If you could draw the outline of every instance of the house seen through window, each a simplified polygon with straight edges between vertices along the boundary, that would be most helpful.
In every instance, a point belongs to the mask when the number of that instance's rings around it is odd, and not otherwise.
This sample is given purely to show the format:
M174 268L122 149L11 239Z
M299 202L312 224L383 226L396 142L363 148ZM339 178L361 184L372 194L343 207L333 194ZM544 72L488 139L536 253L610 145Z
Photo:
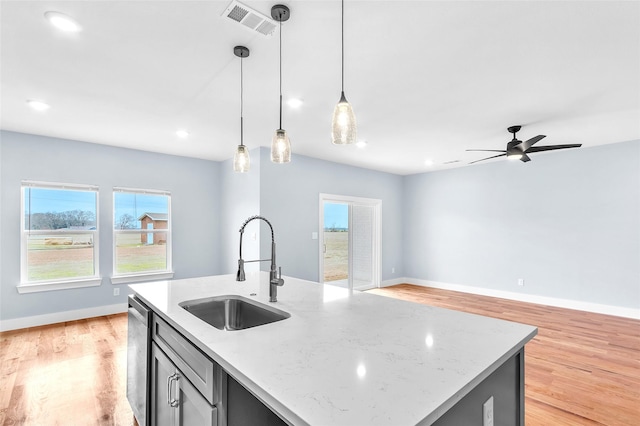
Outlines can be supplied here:
M170 193L165 191L142 190L114 188L114 276L136 275L150 273L167 272L171 270L171 248Z
M91 279L99 276L97 250L98 240L97 205L97 187L89 186L23 181L21 187L22 196L21 257L21 281L22 285Z

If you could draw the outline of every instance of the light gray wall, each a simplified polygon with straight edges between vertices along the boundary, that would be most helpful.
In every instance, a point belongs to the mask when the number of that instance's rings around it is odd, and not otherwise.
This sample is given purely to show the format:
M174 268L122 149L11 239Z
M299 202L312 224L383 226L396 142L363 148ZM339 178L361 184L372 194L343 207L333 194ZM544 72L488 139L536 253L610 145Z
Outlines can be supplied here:
M173 263L175 279L215 274L220 270L220 256L219 233L220 163L67 140L1 131L0 140L2 155L0 159L1 189L0 219L2 263L0 278L0 319L8 319L115 304L126 300L126 287L119 297L113 297L113 286L108 278L103 278L102 286L85 288L24 294L18 294L16 287L20 279L20 184L22 180L30 180L99 185L99 233L100 245L99 260L102 277L110 277L112 266L112 188L116 186L170 190L172 195Z
M296 155L290 165L271 164L267 147L251 150L252 170L247 174L232 173L231 160L220 163L3 131L0 142L0 320L125 302L126 290L117 298L107 277L99 287L18 295L19 267L20 180L32 180L92 184L100 186L100 264L103 275L109 277L112 261L111 242L112 186L166 189L171 191L174 233L173 260L176 278L236 272L240 224L251 215L262 214L273 222L278 246L278 262L286 275L318 281L319 246L310 233L320 232L318 196L323 193L382 199L382 280L405 277L625 307L640 308L640 141L538 155L529 164L498 162L404 177ZM261 223L257 242L249 238L259 228L256 222L247 227L243 250L246 258L268 257L270 250L268 228ZM525 278L525 287L517 287L517 278Z
M536 155L530 163L502 161L449 170L404 177L404 276L440 282L640 309L640 141L633 141L608 145ZM516 285L519 278L526 280L523 288Z
M382 199L382 279L386 280L403 276L402 263L402 210L403 206L402 189L403 180L401 176L339 164L294 154L290 164L275 164L270 161L270 151L262 147L260 205L261 213L269 219L274 226L277 246L278 265L282 266L283 274L315 281L319 281L319 241L310 239L312 232L321 232L319 225L319 194L323 193L379 199ZM268 239L263 228L261 244L263 257L270 253L270 235ZM391 273L391 267L395 267L395 274Z
M243 222L249 217L260 213L260 168L261 164L260 149L250 150L251 167L248 173L237 173L233 171L233 158L223 162L220 169L221 197L220 201L221 213L221 274L235 273L237 270L239 254L239 230ZM243 241L243 258L247 260L259 258L260 244L260 233L253 223L247 226ZM246 272L258 270L258 264L247 264L245 268ZM256 240L251 239L255 232Z

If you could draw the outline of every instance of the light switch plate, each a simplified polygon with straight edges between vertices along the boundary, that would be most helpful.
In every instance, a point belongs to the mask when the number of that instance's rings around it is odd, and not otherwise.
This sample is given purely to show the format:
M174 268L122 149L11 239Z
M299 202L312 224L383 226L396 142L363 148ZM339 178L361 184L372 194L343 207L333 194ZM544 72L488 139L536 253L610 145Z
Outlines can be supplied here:
M317 240L318 238L318 232L312 232L312 237L311 235L312 240Z
M483 426L493 426L494 424L494 413L493 400L493 396L491 396L483 405Z

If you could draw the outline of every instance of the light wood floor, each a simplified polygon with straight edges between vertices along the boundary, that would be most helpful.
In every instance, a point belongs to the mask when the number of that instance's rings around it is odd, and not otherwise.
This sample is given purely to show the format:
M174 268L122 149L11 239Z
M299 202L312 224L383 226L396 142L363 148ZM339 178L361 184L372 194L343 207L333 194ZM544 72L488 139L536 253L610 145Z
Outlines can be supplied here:
M539 335L526 346L526 426L599 425L640 426L640 321L434 289L403 284L370 292L412 301L535 325L539 328ZM59 324L0 333L0 425L55 425L108 425L133 426L133 417L125 397L127 314L121 314Z
M527 426L593 425L640 426L640 321L635 320L462 293L403 284L374 290L369 292L416 302L538 326L538 334L525 348L525 413Z
M133 426L133 416L126 397L126 356L127 322L126 314L121 314L0 333L0 425L57 426L118 425Z

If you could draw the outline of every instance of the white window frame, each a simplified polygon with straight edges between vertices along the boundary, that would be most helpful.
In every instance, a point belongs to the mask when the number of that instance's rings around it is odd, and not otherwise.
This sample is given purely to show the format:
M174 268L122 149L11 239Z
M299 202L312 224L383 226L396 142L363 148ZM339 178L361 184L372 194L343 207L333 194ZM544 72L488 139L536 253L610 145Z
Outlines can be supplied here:
M20 282L17 287L18 293L27 293L95 286L99 286L101 281L99 266L99 188L95 185L91 185L30 181L21 181L20 191L21 195L20 214L21 252L21 269ZM94 272L93 276L74 278L61 278L49 280L28 281L28 236L33 235L44 235L53 233L59 235L76 234L89 234L93 236L93 254ZM96 200L95 210L96 216L96 230L35 230L25 229L25 202L24 187L78 191L95 192Z
M172 279L174 274L172 264L172 230L171 195L170 191L162 190L131 188L121 187L113 187L113 216L111 225L113 234L113 244L112 251L113 255L112 274L110 278L112 284L120 284L159 280ZM120 274L116 273L116 250L117 234L126 234L133 233L137 234L144 233L166 233L166 242L167 256L166 261L167 269L163 271L156 271ZM116 229L115 224L116 216L115 218L116 205L115 198L117 193L124 193L150 195L167 196L168 200L167 229Z

